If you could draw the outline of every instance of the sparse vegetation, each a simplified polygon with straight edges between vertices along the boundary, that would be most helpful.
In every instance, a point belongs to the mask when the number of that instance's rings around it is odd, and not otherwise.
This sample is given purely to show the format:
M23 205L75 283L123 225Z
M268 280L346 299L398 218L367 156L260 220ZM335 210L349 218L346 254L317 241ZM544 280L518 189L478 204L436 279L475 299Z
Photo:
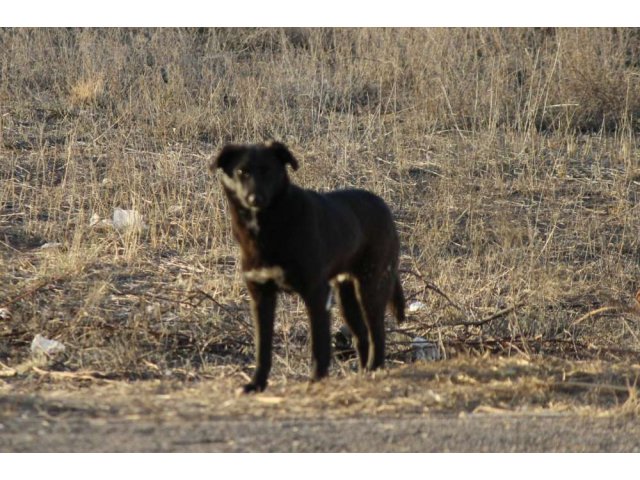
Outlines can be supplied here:
M383 196L393 208L401 235L403 284L409 300L424 303L399 330L390 321L390 362L408 363L411 339L418 335L438 344L448 356L494 354L593 362L629 383L627 410L637 412L636 366L640 357L640 306L633 296L640 285L640 152L637 141L640 113L640 32L629 29L0 29L0 309L0 368L8 384L24 385L50 376L33 369L28 345L37 333L66 344L66 353L35 369L97 379L216 378L250 372L253 353L251 321L221 188L207 170L207 160L226 142L253 142L273 138L286 142L302 163L293 178L299 185L322 190L351 186L367 188ZM279 305L272 382L302 380L308 377L307 317L298 299L290 296ZM110 219L115 208L135 209L143 215L146 228L118 230L94 219ZM333 376L351 371L356 360L333 362ZM617 374L623 364L630 365L626 375Z

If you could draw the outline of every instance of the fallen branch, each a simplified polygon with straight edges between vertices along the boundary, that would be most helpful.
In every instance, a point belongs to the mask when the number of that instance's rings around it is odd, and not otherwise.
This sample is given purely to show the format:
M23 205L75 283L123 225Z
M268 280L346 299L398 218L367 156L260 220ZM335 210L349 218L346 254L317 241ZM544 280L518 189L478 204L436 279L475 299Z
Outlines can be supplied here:
M606 311L619 310L618 306L604 306L588 312L576 320L572 322L570 326L574 326L580 323L589 318L597 315Z

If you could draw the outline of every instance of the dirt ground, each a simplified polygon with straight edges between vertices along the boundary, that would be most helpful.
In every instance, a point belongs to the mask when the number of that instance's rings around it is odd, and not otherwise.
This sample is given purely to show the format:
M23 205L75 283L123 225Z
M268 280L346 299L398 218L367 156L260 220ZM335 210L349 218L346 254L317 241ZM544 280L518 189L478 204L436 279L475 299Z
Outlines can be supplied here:
M373 376L351 374L310 385L302 378L275 378L266 393L239 397L234 389L245 380L243 372L226 367L191 378L124 382L96 378L94 373L51 372L37 367L25 374L5 378L0 387L0 452L584 452L640 452L640 413L635 385L640 371L640 365L533 358L462 357L457 359L393 367Z

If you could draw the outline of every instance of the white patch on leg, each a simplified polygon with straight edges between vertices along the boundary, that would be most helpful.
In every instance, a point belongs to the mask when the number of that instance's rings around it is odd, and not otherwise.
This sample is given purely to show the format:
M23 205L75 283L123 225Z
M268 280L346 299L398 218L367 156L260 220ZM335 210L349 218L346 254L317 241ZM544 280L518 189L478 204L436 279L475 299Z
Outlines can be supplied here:
M333 291L331 290L329 290L329 292L327 296L326 307L325 305L326 311L330 311L331 307L333 303Z
M348 281L352 281L355 279L354 278L351 274L347 273L339 273L335 278L335 280L339 283L345 282Z

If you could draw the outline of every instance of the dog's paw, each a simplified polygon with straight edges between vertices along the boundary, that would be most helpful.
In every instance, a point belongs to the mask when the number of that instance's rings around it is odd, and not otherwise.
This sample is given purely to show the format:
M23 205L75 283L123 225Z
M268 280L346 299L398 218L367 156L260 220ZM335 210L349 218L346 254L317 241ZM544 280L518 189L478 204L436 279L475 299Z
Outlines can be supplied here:
M242 395L257 393L264 391L266 388L266 383L264 384L260 384L252 382L241 387L237 390L237 394Z

